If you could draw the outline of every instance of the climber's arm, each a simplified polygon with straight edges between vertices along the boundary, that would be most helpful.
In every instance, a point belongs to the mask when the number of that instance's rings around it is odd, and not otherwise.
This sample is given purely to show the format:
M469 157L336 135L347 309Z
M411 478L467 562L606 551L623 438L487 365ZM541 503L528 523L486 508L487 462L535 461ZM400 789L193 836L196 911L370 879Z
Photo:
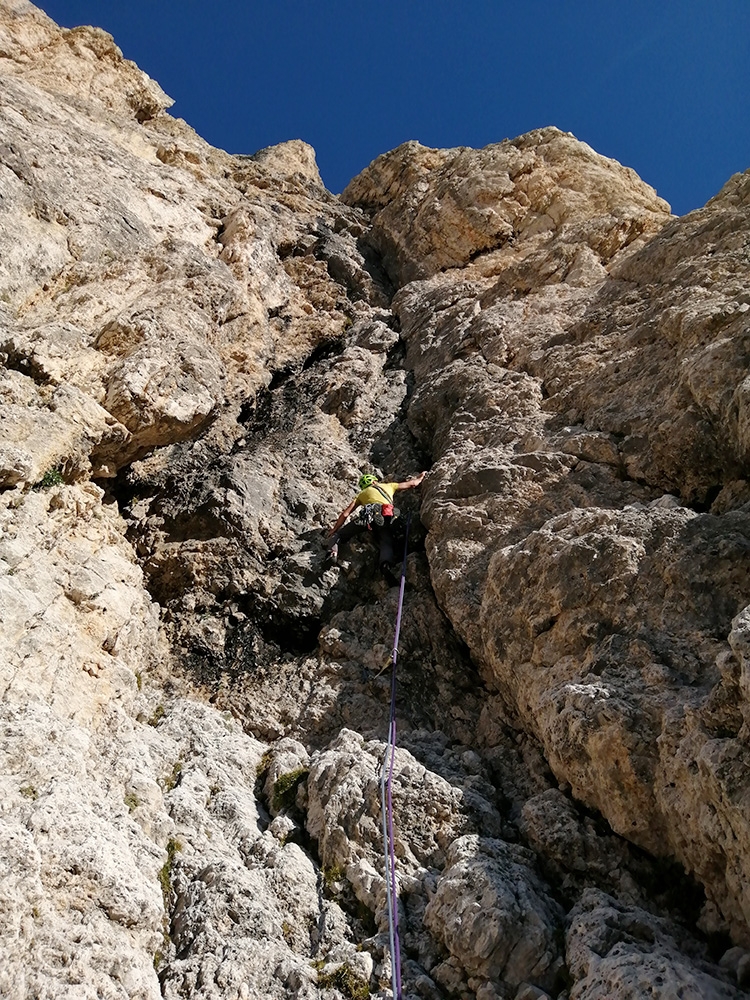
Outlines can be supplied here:
M329 538L335 534L343 525L347 519L353 512L357 505L357 499L355 498L339 515L328 536Z
M422 482L426 475L426 471L422 471L419 475L408 480L397 484L397 490L403 490L418 487Z

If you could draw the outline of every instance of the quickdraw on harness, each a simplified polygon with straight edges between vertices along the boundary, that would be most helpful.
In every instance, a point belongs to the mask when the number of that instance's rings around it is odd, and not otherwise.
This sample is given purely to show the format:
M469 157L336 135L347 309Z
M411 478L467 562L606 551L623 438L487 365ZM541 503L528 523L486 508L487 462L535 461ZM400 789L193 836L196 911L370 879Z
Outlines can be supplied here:
M359 517L362 523L371 531L373 526L381 527L385 524L385 519L383 511L383 505L376 503L364 505L361 509Z
M396 667L404 594L410 515L407 515L404 550L401 572L397 614L392 655L391 694L388 742L384 758L381 777L381 806L387 900L389 924L389 939L391 958L391 972L393 995L394 1000L402 1000L400 949L398 931L398 902L395 865L392 798L392 782L396 743Z

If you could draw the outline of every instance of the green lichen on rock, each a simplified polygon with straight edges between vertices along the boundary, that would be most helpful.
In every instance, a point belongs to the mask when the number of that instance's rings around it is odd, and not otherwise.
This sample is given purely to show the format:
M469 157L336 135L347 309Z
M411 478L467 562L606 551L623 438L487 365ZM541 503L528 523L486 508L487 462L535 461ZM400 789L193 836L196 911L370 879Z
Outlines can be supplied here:
M341 865L337 863L322 869L322 872L325 888L329 893L333 893L336 885L345 876L345 868Z
M165 909L169 909L169 903L172 890L172 870L176 855L182 848L180 841L174 838L170 838L166 846L167 858L159 873L159 879L162 889L164 901Z
M262 756L256 768L256 777L261 778L265 775L269 768L272 760L272 755L270 750L267 750Z
M370 996L369 984L357 974L346 962L335 969L326 973L319 971L317 981L318 986L323 989L335 989L339 991L350 1000L367 1000Z
M273 784L272 804L274 809L278 811L290 809L294 803L298 786L309 774L309 768L300 767L292 771L281 775Z
M172 771L160 781L161 786L164 792L168 792L174 789L179 782L182 770L182 761L177 760L173 766Z
M147 720L149 725L153 727L157 726L166 713L164 705L160 703L156 707L150 718Z

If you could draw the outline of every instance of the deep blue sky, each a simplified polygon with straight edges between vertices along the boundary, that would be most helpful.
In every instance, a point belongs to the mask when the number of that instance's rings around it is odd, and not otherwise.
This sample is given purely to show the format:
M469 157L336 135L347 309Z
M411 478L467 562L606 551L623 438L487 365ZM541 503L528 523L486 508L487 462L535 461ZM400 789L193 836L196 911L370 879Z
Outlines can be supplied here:
M377 155L411 138L430 146L485 145L550 123L571 132L604 154L634 168L680 215L705 203L734 172L750 168L750 0L443 0L78 0L42 0L39 6L64 27L93 23L111 32L124 53L156 80L175 101L171 113L184 118L208 141L233 153L248 153L286 139L301 138L314 145L325 185L336 193Z

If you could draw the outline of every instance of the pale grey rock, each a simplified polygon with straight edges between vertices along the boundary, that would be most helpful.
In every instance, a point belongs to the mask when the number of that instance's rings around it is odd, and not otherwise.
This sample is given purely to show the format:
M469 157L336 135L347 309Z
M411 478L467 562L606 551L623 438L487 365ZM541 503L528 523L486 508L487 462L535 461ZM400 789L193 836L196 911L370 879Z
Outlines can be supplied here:
M738 961L737 972L737 977L738 985L741 987L747 988L750 983L750 957L746 954Z
M745 607L732 622L732 629L728 637L729 644L740 666L738 685L742 695L742 707L744 719L748 722L748 708L750 704L750 607Z
M720 852L729 872L714 883L717 860L713 848L715 827L700 805L711 783L713 806L733 828L737 826L735 790L743 760L741 744L718 739L710 732L740 726L743 718L717 698L721 678L716 659L722 649L715 636L728 629L736 599L735 575L713 580L710 596L703 575L707 549L719 543L739 567L746 549L745 513L726 515L725 522L681 508L656 507L647 511L629 508L617 513L593 510L555 518L514 548L499 551L491 562L485 607L494 618L484 626L497 664L508 663L508 682L531 714L522 716L541 738L556 774L569 783L576 797L604 814L615 830L658 855L668 846L689 869L698 873L725 914L736 913L739 927L745 907L742 872L746 852L740 841L729 840ZM526 586L532 563L544 567L538 589ZM679 639L679 624L688 614L693 625L689 643ZM552 545L538 561L534 550L544 537ZM622 683L632 670L638 670L642 683ZM687 803L694 801L695 821L686 824ZM670 677L690 679L689 688L670 682ZM525 566L518 577L513 567L515 555ZM700 712L701 726L693 724L693 712ZM692 758L698 765L695 771L686 762ZM537 605L532 594L545 594ZM505 601L513 593L513 608Z
M313 756L307 781L307 829L318 841L323 864L347 867L362 858L372 863L382 852L380 817L380 791L385 745L378 741L365 742L359 734L343 729L327 749ZM392 796L399 840L399 853L405 877L426 869L444 866L448 847L457 837L483 826L490 832L500 830L500 820L492 804L470 788L457 787L424 766L406 750L397 748L394 760Z
M377 353L384 353L397 345L399 341L399 334L380 319L358 321L350 331L350 342L355 346L362 347Z
M637 890L627 869L629 861L626 842L612 836L603 836L596 828L592 820L580 816L569 799L559 789L550 789L530 798L523 804L520 827L528 843L547 862L563 873L563 885L573 876L584 875L588 880L598 878L611 885L617 883L621 898L631 894L637 896Z
M299 786L309 772L310 757L306 749L299 741L289 738L284 738L275 742L265 756L266 770L264 785L264 794L271 813L276 819L280 819L279 814L291 811L294 807Z
M184 439L205 425L224 398L222 382L227 374L220 357L210 344L210 321L198 315L186 315L174 291L162 291L155 302L142 297L124 313L109 322L97 337L96 346L116 359L108 381L104 403L106 409L131 433L131 449L120 449L120 457Z
M734 977L740 987L747 987L750 982L750 953L743 948L733 947L726 951L719 961L719 965L720 969Z
M514 1000L550 1000L549 995L542 990L535 986L530 984L521 984L516 993ZM476 996L479 998L479 991Z
M98 403L75 387L63 384L38 391L30 378L15 372L8 372L1 390L0 413L3 419L0 429L0 481L3 487L39 483L47 472L58 471L68 481L86 480L93 473L106 476L113 465L112 457L120 452L130 437L129 431Z
M227 996L244 998L256 995L314 997L314 958L341 953L347 923L336 901L322 898L319 873L311 858L298 845L274 836L254 790L265 746L246 736L231 717L188 701L179 700L167 706L155 732L162 750L164 805L170 817L172 854L168 857L167 930L158 959L163 995ZM351 962L356 951L353 942L342 951Z
M425 911L425 923L442 942L467 975L495 982L502 981L513 987L528 981L551 987L555 984L562 962L557 942L563 913L549 898L545 888L529 867L530 856L520 849L497 841L489 841L475 835L456 838L448 848L447 862Z
M157 612L143 588L143 577L124 535L124 525L113 508L101 505L102 491L92 483L77 486L61 486L17 496L16 491L0 494L0 615L4 624L0 638L0 689L4 703L21 706L32 701L48 705L61 717L94 722L113 699L128 703L137 687L135 674L147 672L163 655Z
M500 829L499 818L491 805L470 789L460 790L421 765L407 752L399 748L395 755L392 793L399 892L401 897L399 921L406 945L420 958L413 976L416 982L426 970L444 986L449 982L466 982L466 975L498 979L504 967L489 961L482 942L469 935L459 948L446 924L448 911L456 912L454 887L461 877L457 867L440 876L443 869L460 860L454 845L478 841L462 834L483 829ZM386 888L384 879L381 807L382 758L386 747L374 741L366 743L356 734L344 729L328 749L313 755L306 787L306 820L308 832L316 839L324 870L343 872L357 899L373 913L383 938L387 930ZM444 967L446 950L458 953L449 975ZM540 970L541 979L548 968L538 955ZM520 948L516 959L523 964Z
M576 981L570 993L570 1000L590 1000L648 995L657 988L660 995L707 1000L711 998L739 998L743 994L722 978L720 968L710 965L685 939L682 930L641 909L624 907L602 893L589 889L568 917L567 946L568 965Z
M35 478L35 469L33 459L29 452L21 448L5 444L0 449L0 476L4 486L14 486L26 482L32 482Z
M115 773L111 746L105 745L113 730L108 723L102 727L107 737L100 743L88 729L57 715L46 705L32 703L21 709L4 702L2 711L3 819L0 828L3 845L2 909L4 946L0 974L3 995L16 999L34 995L62 995L80 988L85 996L114 990L150 1000L160 994L151 959L162 938L163 905L158 878L162 852L129 815L127 787ZM133 764L133 756L120 744L114 754L121 771Z

